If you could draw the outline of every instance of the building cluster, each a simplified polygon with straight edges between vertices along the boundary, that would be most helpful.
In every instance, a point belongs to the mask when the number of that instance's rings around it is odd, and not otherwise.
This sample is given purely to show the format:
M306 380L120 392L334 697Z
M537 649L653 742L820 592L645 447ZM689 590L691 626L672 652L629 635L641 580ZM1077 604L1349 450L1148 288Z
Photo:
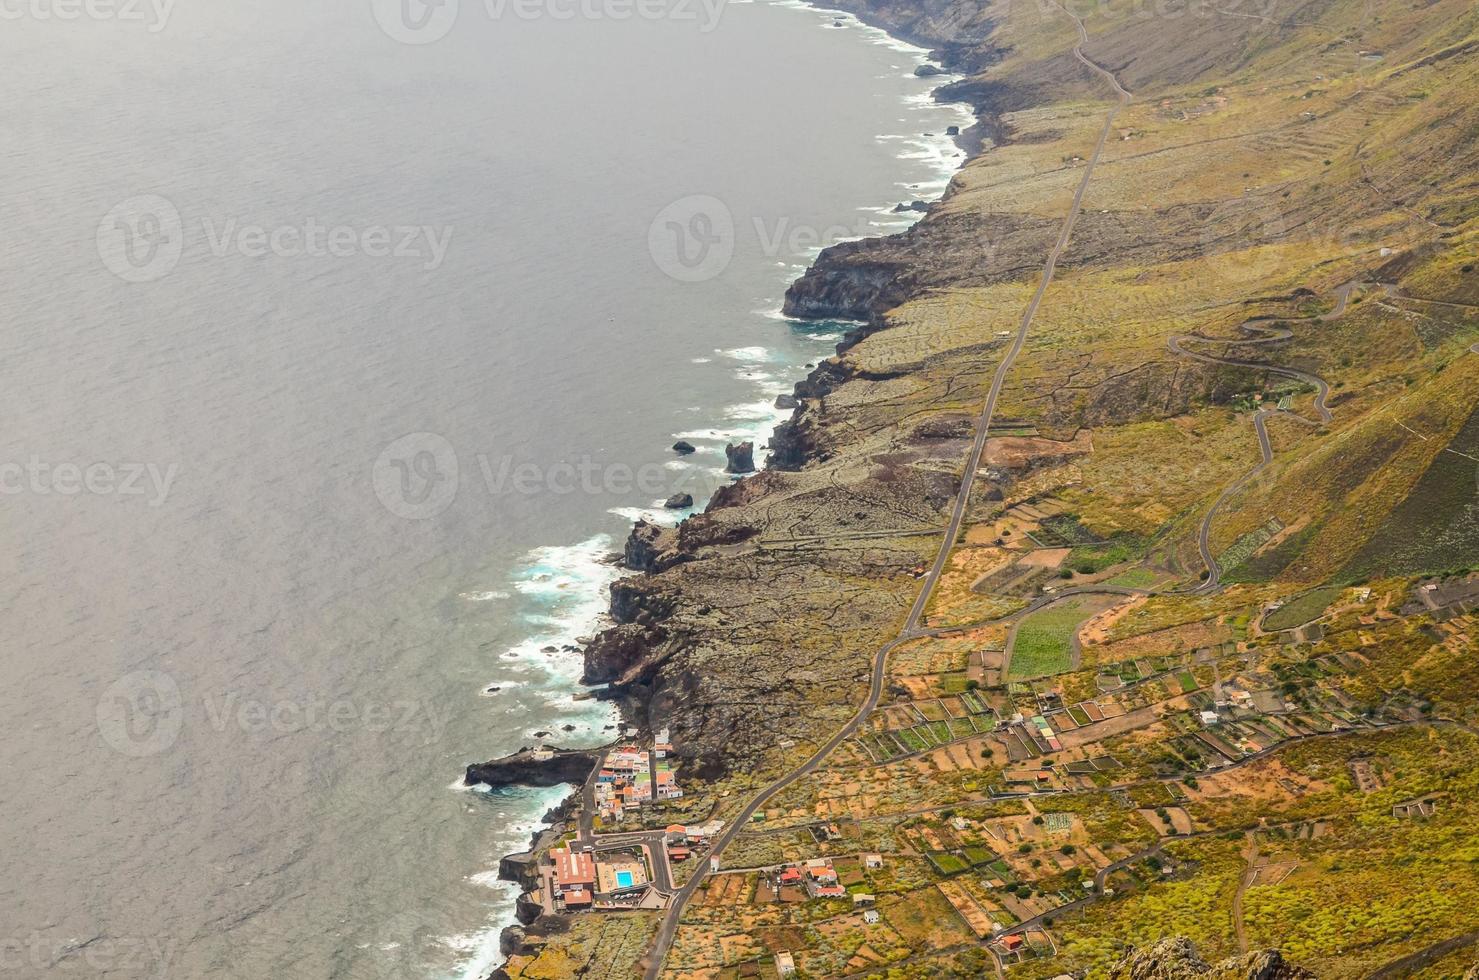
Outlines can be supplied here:
M616 907L642 897L648 889L649 877L646 866L639 856L626 852L597 853L569 846L551 850L550 888L555 910L576 911L602 906Z
M604 820L619 821L628 812L650 802L677 799L683 796L669 758L673 749L668 730L664 728L657 733L650 751L629 744L616 747L607 753L596 776L595 795L597 814Z
M776 889L801 888L812 898L846 898L848 894L846 888L840 884L837 873L829 858L817 858L800 863L783 866L775 875Z

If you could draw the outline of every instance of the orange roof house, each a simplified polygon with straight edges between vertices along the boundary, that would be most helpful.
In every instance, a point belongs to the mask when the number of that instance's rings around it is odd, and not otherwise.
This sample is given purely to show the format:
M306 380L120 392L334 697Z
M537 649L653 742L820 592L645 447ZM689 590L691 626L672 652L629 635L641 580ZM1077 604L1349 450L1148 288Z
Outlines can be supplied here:
M588 853L576 851L566 847L552 850L551 855L554 860L554 879L556 887L563 891L591 890L596 882L595 864L592 856Z

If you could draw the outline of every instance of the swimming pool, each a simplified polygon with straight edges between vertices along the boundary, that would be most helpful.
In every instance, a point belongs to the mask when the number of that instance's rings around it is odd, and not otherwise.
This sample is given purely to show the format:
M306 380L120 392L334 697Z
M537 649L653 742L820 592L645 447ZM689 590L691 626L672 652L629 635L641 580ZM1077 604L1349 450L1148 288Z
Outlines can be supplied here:
M634 881L632 872L628 871L618 871L615 875L617 886L622 889L632 887Z

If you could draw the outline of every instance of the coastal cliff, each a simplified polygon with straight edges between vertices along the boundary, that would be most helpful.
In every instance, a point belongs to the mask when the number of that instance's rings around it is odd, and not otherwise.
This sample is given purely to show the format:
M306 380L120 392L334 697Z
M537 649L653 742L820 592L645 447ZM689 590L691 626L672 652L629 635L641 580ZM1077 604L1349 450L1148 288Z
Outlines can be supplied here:
M978 976L1020 964L1022 935L1056 929L1068 938L1032 946L1033 976L1098 971L1131 980L1311 976L1273 952L1242 954L1223 941L1210 967L1184 939L1120 953L1155 907L1135 903L1215 871L1203 893L1228 893L1243 870L1262 883L1241 783L1217 775L1269 753L1279 722L1220 737L1228 679L1315 712L1305 674L1353 671L1380 646L1365 633L1395 618L1367 607L1344 647L1265 643L1247 627L1263 610L1338 577L1474 411L1479 389L1467 320L1479 299L1465 224L1475 212L1468 177L1479 165L1472 106L1448 116L1412 91L1407 72L1442 90L1429 51L1448 42L1443 11L1414 12L1382 37L1414 65L1369 86L1370 23L1341 8L1301 4L1324 27L1218 15L1214 31L1194 17L1083 23L1065 7L951 0L848 0L846 9L921 45L962 75L942 95L969 100L990 135L938 203L907 233L830 246L785 295L788 316L854 322L838 349L795 386L792 414L772 435L766 469L725 487L676 529L638 521L622 549L629 576L611 585L611 626L584 647L584 674L639 732L669 729L687 817L763 823L742 867L877 848L925 883L908 894L949 937L877 935L896 960L852 961L858 949L815 955L817 976L917 967L919 976ZM688 906L683 969L715 971L714 948L756 965L802 935L755 937L733 923L727 896ZM1337 714L1297 738L1337 738L1397 703L1396 730L1423 720L1410 695L1364 677L1350 689L1377 692L1367 705L1344 689L1328 694ZM1281 758L1258 802L1318 798L1347 765ZM1082 611L1053 657L1010 658L1026 616ZM1341 810L1314 820L1300 810L1266 847L1340 834ZM1374 943L1343 943L1328 923L1326 952L1354 976L1381 964ZM1272 865L1315 913L1304 854ZM1454 636L1431 630L1391 644L1418 660ZM1391 277L1425 288L1422 310L1399 308ZM1385 414L1423 420L1435 436L1406 439ZM1024 811L1010 781L1052 782ZM1175 688L1152 694L1142 666L1177 677ZM553 963L595 941L555 938ZM1207 935L1225 932L1229 908L1208 911ZM514 958L549 966L517 933ZM1099 706L1132 689L1112 726ZM1038 923L992 942L999 921ZM1464 687L1443 679L1424 697L1436 701ZM990 422L980 461L972 456L981 418ZM1400 194L1372 174L1405 174ZM1351 758L1401 753L1385 742ZM1345 807L1373 806L1370 787ZM950 884L989 879L989 892ZM1371 842L1354 835L1352 863Z

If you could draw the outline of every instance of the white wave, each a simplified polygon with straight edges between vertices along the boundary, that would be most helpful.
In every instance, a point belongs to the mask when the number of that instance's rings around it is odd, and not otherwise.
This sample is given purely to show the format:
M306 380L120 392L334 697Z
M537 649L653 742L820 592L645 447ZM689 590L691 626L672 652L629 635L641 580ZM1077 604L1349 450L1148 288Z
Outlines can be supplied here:
M726 349L717 349L715 353L734 360L752 363L764 363L774 360L776 355L771 349L761 346L751 346Z
M483 602L510 598L510 593L505 591L492 590L488 591L477 591L460 593L458 598L468 601L477 602Z
M661 501L648 508L632 507L618 507L609 509L608 512L632 523L639 521L661 526L676 526L684 516L693 512L693 508L681 509L670 509L663 506Z

